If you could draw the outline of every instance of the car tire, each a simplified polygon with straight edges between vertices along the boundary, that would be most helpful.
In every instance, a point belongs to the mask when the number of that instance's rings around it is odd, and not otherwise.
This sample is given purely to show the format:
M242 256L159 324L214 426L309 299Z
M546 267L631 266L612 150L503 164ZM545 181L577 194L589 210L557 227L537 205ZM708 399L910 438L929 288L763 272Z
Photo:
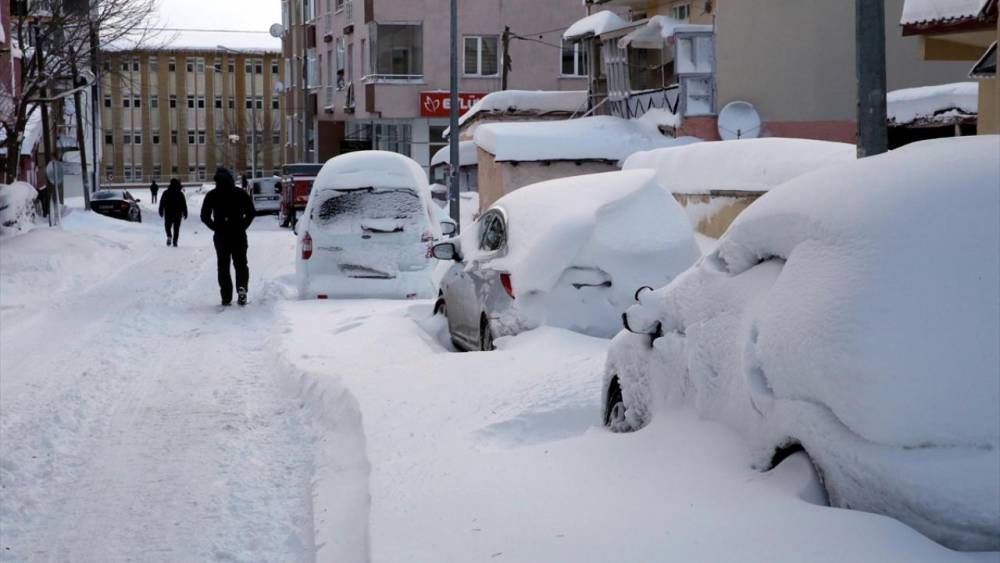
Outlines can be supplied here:
M492 330L489 321L485 315L483 315L480 325L480 332L479 347L480 351L493 351L495 348Z
M435 303L433 310L433 314L436 315L440 314L447 318L447 310L446 303L443 298L439 296L438 300Z
M634 429L627 419L627 408L618 376L613 376L609 385L604 415L604 425L612 432L619 433L632 432Z

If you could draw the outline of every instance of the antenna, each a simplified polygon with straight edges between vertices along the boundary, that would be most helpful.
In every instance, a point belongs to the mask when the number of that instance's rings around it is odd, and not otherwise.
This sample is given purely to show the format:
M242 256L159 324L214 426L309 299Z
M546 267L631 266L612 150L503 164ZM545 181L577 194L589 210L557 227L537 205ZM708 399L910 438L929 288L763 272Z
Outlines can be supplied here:
M279 23L275 23L270 26L269 30L270 36L277 38L281 38L285 31L284 27Z
M762 121L757 111L750 102L740 101L733 101L726 105L719 114L717 122L718 131L721 139L726 140L753 139L759 137Z

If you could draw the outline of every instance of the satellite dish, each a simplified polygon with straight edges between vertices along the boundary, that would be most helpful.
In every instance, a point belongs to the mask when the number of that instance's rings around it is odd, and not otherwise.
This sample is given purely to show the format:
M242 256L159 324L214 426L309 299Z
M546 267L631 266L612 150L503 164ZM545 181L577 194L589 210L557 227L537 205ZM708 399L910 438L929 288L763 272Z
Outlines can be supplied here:
M285 87L282 81L278 80L274 82L273 88L273 92L276 94L281 94L285 91Z
M283 26L279 23L275 23L270 26L269 32L272 37L279 38L283 36L285 31Z
M734 101L726 105L719 114L717 124L719 134L722 140L750 139L759 137L762 122L756 109L750 103L743 101Z

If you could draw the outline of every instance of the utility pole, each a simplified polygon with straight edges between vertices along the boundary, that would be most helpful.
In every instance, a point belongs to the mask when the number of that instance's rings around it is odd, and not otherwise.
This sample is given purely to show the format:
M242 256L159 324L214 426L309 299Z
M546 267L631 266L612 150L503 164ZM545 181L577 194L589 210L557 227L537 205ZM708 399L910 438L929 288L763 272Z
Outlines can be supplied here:
M53 161L53 153L49 132L48 93L47 84L48 78L45 72L43 48L40 30L40 23L36 22L33 27L36 63L38 70L40 85L39 106L41 111L42 125L42 134L46 167ZM59 205L60 201L54 184L46 171L45 175L46 187L50 199L49 214L49 226L56 226L60 224L61 209Z
M79 80L79 75L76 64L72 64L72 70L73 86L75 90L73 97L77 143L80 156L81 168L81 177L83 188L84 206L87 211L91 209L87 159L85 142L84 121L82 111L81 95Z
M92 83L90 91L91 133L91 138L93 153L92 171L90 188L93 192L97 191L100 185L99 169L99 160L98 155L102 153L98 141L98 132L100 128L100 121L99 96L101 76L98 58L99 48L98 30L93 20L93 10L97 10L97 2L95 2L88 23L90 30L90 64L94 82ZM86 208L90 210L89 193L85 196Z
M888 151L887 126L885 42L885 15L884 0L856 0L856 61L858 110L857 115L857 152L859 158L880 154Z
M255 177L258 163L257 156L257 111L256 88L256 62L251 63L251 87L252 107L251 118L252 132L251 136L252 140L252 164L251 179Z
M502 49L501 85L501 90L507 90L508 86L509 74L512 67L511 61L512 62L509 50L510 44L511 34L509 25L505 27L501 37Z
M449 166L449 187L450 215L456 226L455 236L460 234L460 212L459 179L460 158L458 121L460 108L458 70L458 36L457 13L457 0L451 0L450 5L450 120L449 139L450 151Z

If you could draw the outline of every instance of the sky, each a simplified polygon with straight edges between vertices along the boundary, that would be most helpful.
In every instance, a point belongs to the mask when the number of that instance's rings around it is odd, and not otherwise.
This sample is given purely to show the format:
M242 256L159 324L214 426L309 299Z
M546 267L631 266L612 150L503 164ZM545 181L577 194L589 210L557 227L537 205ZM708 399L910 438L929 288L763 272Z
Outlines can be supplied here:
M281 23L281 3L277 0L159 0L160 12L160 25L167 27L206 29L219 29L266 32L272 23Z

